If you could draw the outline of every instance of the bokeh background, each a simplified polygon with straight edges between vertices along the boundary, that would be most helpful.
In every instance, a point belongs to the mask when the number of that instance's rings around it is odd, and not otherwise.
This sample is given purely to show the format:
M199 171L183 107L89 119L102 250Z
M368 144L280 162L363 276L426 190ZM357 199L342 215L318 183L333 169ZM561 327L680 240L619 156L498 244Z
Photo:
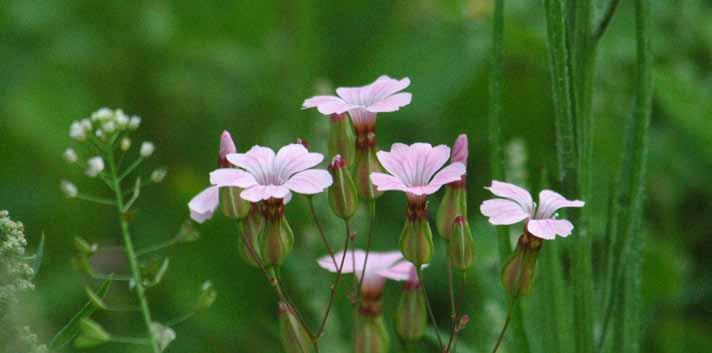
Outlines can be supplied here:
M83 190L102 191L98 184L62 161L62 151L69 145L68 124L105 105L144 117L138 140L154 140L158 150L147 165L168 167L166 182L143 192L133 230L140 247L172 237L188 214L186 203L208 183L207 173L215 168L218 137L223 128L232 132L240 150L257 143L277 147L303 137L324 152L328 121L313 110L300 110L302 99L340 86L363 85L383 74L412 78L413 103L401 111L382 115L378 129L381 149L395 142L451 143L459 132L468 132L471 144L469 174L471 216L477 243L477 263L466 283L467 310L472 318L460 349L483 353L491 348L505 314L492 229L476 209L487 195L481 187L489 182L487 130L488 71L492 2L487 0L447 1L165 1L5 0L0 3L0 206L25 223L32 248L44 231L48 242L36 290L23 301L21 320L32 325L46 341L86 300L83 286L97 284L71 266L73 236L79 235L108 246L121 243L114 211L62 197L58 180L71 179ZM702 0L652 1L654 17L655 91L651 131L643 261L643 349L648 352L703 352L712 347L712 239L712 184L712 3ZM162 283L148 294L158 320L166 320L189 310L203 280L212 280L220 295L211 309L176 328L178 337L169 352L280 352L275 298L258 270L244 265L237 255L235 225L222 216L200 226L202 240L164 251L172 263ZM511 174L533 186L555 171L554 129L542 4L538 1L507 1L506 30L504 133L510 146ZM621 163L623 121L633 106L634 42L632 3L624 1L600 47L595 98L595 193L586 206L594 209L594 244L602 249L609 186ZM314 325L321 312L332 276L321 271L313 260L323 252L303 198L297 197L287 209L298 242L284 269L288 289ZM405 203L400 194L386 194L379 202L375 249L396 249ZM448 318L443 244L438 241L438 254L426 277L442 325ZM343 298L329 327L325 351L336 352L348 346L349 306ZM142 323L135 314L98 313L95 319L113 331L128 334L141 333ZM543 334L535 319L547 313L532 300L525 307L533 352L538 352ZM339 224L329 211L324 195L316 198L319 213L336 247L342 237ZM122 286L114 286L108 300L121 303L133 298ZM95 352L141 352L137 347L108 345ZM396 303L399 285L387 285L386 302ZM365 234L364 210L355 224L360 234Z

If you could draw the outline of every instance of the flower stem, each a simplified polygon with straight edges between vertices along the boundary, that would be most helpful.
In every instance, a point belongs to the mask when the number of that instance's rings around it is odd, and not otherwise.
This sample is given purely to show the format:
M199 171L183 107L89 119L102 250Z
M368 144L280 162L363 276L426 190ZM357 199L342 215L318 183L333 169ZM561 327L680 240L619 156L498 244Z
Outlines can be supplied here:
M511 320L513 310L517 299L515 296L510 303L506 319L497 341L492 351L492 353L496 353L501 344L502 341Z
M359 286L358 284L359 294L363 283L363 279L365 275L367 264L372 243L373 233L374 228L376 207L375 206L375 199L371 199L369 202L369 222L367 240L367 245L366 245L364 262L359 279ZM360 300L360 293L359 298Z
M431 304L427 292L425 283L422 276L422 269L418 267L416 271L422 292L425 299L426 307L432 324L433 324L437 339L439 347L441 352L447 352L444 349L443 341L441 337L435 315L432 309Z
M340 264L338 267L337 276L333 284L330 288L330 293L326 310L316 335L317 341L321 337L324 332L325 326L330 313L331 308L332 308L335 296L335 293L343 273L343 268L348 250L350 237L351 233L349 221L344 219L345 229L345 241L343 253Z
M311 214L315 224L318 229L322 241L327 251L333 262L334 266L338 268L338 265L334 255L334 253L326 237L325 233L321 224L317 216L312 196L308 196L308 201Z
M157 340L151 327L153 322L151 316L150 309L146 298L144 285L132 239L130 233L128 223L123 212L124 208L123 192L121 188L120 179L117 174L112 151L107 154L110 170L112 183L116 198L116 205L119 217L124 243L132 274L135 283L137 296L148 335L149 344L154 353L161 353Z

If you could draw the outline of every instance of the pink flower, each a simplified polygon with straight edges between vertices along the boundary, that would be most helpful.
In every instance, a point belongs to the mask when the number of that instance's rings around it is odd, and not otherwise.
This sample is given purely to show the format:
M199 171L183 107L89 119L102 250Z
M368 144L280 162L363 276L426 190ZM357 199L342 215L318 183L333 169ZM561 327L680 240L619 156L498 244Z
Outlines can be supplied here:
M370 251L363 278L363 291L373 293L381 292L389 273L383 272L402 260L402 255L400 251L378 252ZM341 273L353 273L360 280L361 275L366 257L365 251L357 249L344 253L343 251L334 254L336 264L340 266L345 253L346 258L343 261L344 265ZM317 260L319 266L331 272L338 272L338 268L334 263L331 257L327 255Z
M381 164L390 174L380 173L375 172L370 174L370 179L379 191L397 190L405 192L410 195L420 196L433 194L446 184L460 180L461 176L465 174L465 165L460 162L455 162L442 169L450 156L450 148L444 145L434 147L426 143L417 143L409 145L397 143L392 145L390 152L378 151L377 157Z
M355 126L373 125L376 118L376 113L397 111L402 107L410 104L412 97L411 93L401 91L410 85L410 79L406 77L399 81L383 74L374 82L368 85L360 87L345 87L337 88L336 92L338 96L317 96L304 100L303 109L316 107L323 115L338 114L349 112Z
M585 203L579 200L568 200L561 195L551 190L540 191L538 208L527 190L512 184L492 180L491 186L486 188L496 195L502 197L484 201L480 207L482 214L488 217L491 224L498 225L508 225L526 221L526 228L533 235L543 239L554 239L557 235L565 237L572 233L573 226L568 220L556 219L556 211L561 208L570 207L583 207Z
M322 154L309 152L302 144L292 144L282 147L276 154L272 149L260 146L254 146L244 154L239 153L227 155L228 162L242 169L217 169L210 174L212 184L222 186L235 186L245 189L240 195L245 201L257 202L271 198L284 199L288 203L292 191L301 194L316 194L321 192L332 184L332 177L326 170L318 169L309 169L320 163L324 158Z
M219 204L219 187L212 182L213 186L207 188L193 198L188 204L191 214L191 218L197 222L202 223L208 219L210 219L217 208ZM218 165L222 168L228 168L230 165L226 158L227 155L236 152L236 148L232 138L229 132L225 130L221 133L218 161Z

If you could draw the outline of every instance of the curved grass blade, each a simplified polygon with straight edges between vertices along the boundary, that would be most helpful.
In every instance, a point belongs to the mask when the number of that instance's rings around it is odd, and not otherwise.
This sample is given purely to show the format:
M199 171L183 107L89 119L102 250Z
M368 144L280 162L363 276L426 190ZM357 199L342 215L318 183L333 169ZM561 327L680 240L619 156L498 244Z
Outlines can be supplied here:
M97 309L97 307L92 300L89 300L78 313L73 316L55 336L51 339L49 346L49 351L55 351L61 348L73 340L79 333L80 328L79 325L82 320L91 316ZM112 279L108 279L103 281L96 292L96 294L99 298L103 298L111 287Z

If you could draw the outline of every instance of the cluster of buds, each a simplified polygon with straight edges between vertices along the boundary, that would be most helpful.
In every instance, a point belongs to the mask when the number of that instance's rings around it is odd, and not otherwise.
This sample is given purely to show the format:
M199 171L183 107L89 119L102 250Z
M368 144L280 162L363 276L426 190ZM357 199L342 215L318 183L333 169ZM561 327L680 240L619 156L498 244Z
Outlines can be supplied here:
M23 224L12 220L7 211L0 210L0 272L3 276L0 277L0 320L4 315L8 304L15 303L18 299L18 295L23 292L34 288L32 281L34 274L32 267L22 260L26 250L27 242L25 238Z
M89 140L93 137L106 141L117 134L129 130L135 130L141 125L141 118L137 116L128 116L120 109L114 110L107 108L101 108L95 112L89 117L71 123L70 128L70 138L81 142Z

